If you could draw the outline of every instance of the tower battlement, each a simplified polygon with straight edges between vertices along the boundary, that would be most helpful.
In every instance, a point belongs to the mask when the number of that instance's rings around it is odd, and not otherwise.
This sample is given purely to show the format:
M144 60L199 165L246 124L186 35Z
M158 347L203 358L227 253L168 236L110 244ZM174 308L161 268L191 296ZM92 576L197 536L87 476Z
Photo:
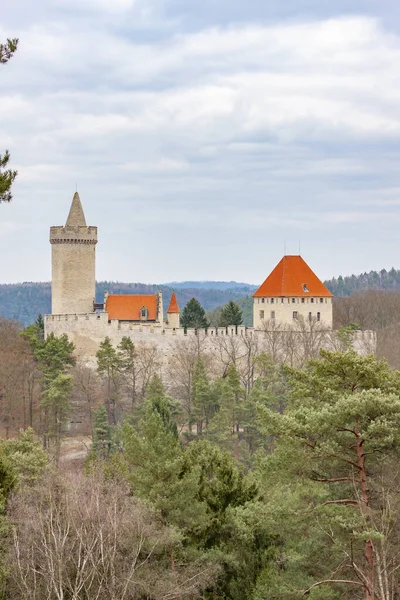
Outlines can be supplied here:
M76 243L97 244L97 227L91 226L87 227L87 226L74 227L68 226L54 226L50 228L50 244L71 243Z

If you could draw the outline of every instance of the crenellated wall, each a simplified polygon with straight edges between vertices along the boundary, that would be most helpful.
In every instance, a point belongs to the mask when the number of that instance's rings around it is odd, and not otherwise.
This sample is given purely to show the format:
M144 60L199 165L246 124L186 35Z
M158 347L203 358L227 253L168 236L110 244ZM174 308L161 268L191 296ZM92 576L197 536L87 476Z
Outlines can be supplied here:
M253 336L258 339L268 353L268 342L269 334L264 330L257 330L252 328L240 327L217 328L211 327L206 330L189 329L186 331L182 328L168 328L167 324L136 323L114 320L108 321L108 313L104 312L97 313L45 315L45 332L46 338L51 332L58 336L66 334L75 345L77 356L85 362L92 362L101 342L108 336L116 347L124 337L129 337L135 342L154 342L166 356L170 349L172 340L199 337L206 346L214 347L217 340L221 340L225 338L235 338L244 342ZM376 347L376 334L372 331L356 331L353 337L353 348L361 354L375 353ZM321 338L321 347L336 349L334 332L319 330L324 334ZM282 336L289 335L293 336L293 332L276 332ZM298 331L296 334L304 340L304 332ZM315 335L314 331L308 335Z

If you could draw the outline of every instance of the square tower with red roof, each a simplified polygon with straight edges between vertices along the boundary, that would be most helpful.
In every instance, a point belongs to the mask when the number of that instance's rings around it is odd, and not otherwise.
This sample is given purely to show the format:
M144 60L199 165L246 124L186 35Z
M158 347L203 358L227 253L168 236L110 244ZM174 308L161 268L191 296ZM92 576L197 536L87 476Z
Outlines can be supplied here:
M332 329L332 301L333 295L325 286L310 268L301 256L293 255L285 255L254 294L253 320L254 328L259 330L272 328L278 325L293 325L302 320L306 323L320 323L324 329Z

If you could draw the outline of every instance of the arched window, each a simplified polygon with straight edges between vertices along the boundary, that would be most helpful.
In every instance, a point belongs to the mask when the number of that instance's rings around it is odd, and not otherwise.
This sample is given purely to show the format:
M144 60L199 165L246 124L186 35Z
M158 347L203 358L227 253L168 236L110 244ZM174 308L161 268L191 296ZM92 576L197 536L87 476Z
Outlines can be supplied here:
M140 320L144 321L148 319L148 311L146 307L144 306L143 306L140 311Z

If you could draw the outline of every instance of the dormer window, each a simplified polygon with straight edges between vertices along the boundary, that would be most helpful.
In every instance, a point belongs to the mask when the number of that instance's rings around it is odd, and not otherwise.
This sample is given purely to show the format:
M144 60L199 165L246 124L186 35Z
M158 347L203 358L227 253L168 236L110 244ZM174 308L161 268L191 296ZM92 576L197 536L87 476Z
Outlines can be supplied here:
M140 311L140 320L145 321L148 319L148 311L146 307L144 306L143 306Z
M309 288L308 290L307 284L303 283L305 284L302 284L302 288L305 293L309 293Z

